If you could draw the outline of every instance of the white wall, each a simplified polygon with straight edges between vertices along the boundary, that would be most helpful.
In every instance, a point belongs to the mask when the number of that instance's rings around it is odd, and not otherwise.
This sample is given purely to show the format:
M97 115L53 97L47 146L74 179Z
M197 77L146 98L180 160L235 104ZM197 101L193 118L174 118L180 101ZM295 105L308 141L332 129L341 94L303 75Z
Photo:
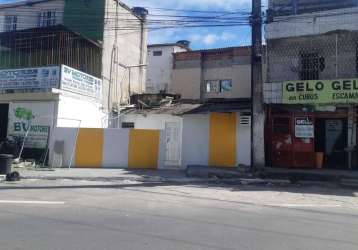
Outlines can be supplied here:
M265 35L266 39L274 39L292 37L312 35L323 34L332 31L337 30L341 30L358 31L358 16L357 14L358 8L341 9L331 10L293 16L288 16L278 17L273 20L275 21L266 25L266 30Z
M247 124L247 125L240 124L241 115L237 112L237 165L241 165L250 166L251 164L251 124Z
M103 168L118 168L122 167L123 168L128 166L128 156L129 134L129 130L121 129L105 129L104 132L103 158Z
M185 115L183 123L183 145L182 149L183 157L183 163L184 167L191 165L201 165L208 166L209 157L210 115L208 114L203 114L201 115ZM244 125L240 124L240 113L237 113L237 129L236 166L243 165L249 166L251 163L251 132L250 134L251 129L250 125Z
M208 114L200 114L196 115L185 115L183 123L183 135L182 159L183 159L182 163L185 168L189 165L200 165L207 166L209 158L209 123L210 123Z
M92 128L99 128L106 127L107 125L106 113L103 112L101 103L94 99L92 99L79 95L64 92L59 96L58 110L58 114L57 127L78 127L80 122L76 121L66 120L69 119L81 120L81 127Z
M73 128L64 128L56 127L52 133L52 137L50 141L49 158L49 162L50 166L52 165L53 161L54 152L53 150L55 141L64 141L64 145L63 160L62 165L63 167L67 167L69 166L71 161L71 157L73 156L73 160L72 165L73 166L75 159L74 155L72 155L76 152L74 151L76 146L76 137L78 130L79 129Z
M17 30L27 29L34 28L38 26L38 14L43 11L50 10L56 10L56 24L62 24L63 22L64 4L64 0L55 0L53 1L38 3L30 5L26 5L8 8L2 9L0 11L0 16L11 15L17 15ZM3 17L0 21L0 32L4 32L4 20Z
M101 167L104 168L128 168L128 157L129 135L129 130L125 129L103 129L103 155ZM75 159L76 159L75 153L76 145L76 136L78 132L78 128L65 128L57 127L54 131L50 145L49 162L51 166L54 158L54 145L55 141L64 141L64 147L62 167L69 167L72 157L72 163L71 167L76 167ZM160 131L160 138L158 156L158 169L164 169L166 168L164 163L165 159L165 136L163 131Z
M110 107L118 103L127 104L129 100L129 70L121 66L120 64L127 66L133 66L142 64L146 64L147 46L147 31L145 28L143 34L140 30L142 21L137 17L132 14L132 12L122 5L116 5L116 1L110 0L106 0L104 30L102 65L103 91L104 100L103 101L104 107L108 107L108 101L109 87L111 82ZM130 86L131 84L131 93L142 93L145 89L146 67L131 68ZM136 29L136 31L123 29L130 23L131 29ZM116 21L116 10L118 13L118 18Z
M145 116L140 114L130 114L126 115L121 116L121 122L133 122L135 125L135 129L152 129L165 130L165 123L168 122L178 122L182 125L183 119L181 116L177 116L161 114L154 114Z
M179 46L173 45L171 46L148 46L148 54L147 61L148 61L146 85L146 93L158 93L161 91L170 89L169 87L171 82L173 66L173 53L186 51L188 50ZM162 56L153 56L153 51L162 51Z

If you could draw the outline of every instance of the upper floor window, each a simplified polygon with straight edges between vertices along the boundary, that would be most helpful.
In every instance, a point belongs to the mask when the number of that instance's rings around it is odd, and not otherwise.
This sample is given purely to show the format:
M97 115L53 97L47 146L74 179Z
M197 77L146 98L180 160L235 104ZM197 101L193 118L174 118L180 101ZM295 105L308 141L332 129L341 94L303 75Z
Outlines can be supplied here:
M162 51L153 51L153 56L162 56Z
M318 80L319 78L320 72L324 70L325 68L325 60L322 56L321 58L318 53L303 53L301 54L300 63L300 80Z
M231 91L232 87L232 80L227 79L225 80L207 80L206 83L206 92L209 93L221 93Z
M41 27L47 27L56 25L56 11L52 10L46 10L48 11L44 11L40 13L39 12L38 22L38 26Z
M11 15L7 15L9 16L5 16L5 28L4 26L5 31L16 31L17 29L17 16Z

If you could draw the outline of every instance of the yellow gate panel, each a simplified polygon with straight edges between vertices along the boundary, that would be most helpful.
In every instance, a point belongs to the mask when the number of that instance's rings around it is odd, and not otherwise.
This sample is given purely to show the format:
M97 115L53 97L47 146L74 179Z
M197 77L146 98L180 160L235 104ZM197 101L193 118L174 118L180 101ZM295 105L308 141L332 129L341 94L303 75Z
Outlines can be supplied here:
M236 113L210 113L209 151L209 166L235 167L236 163L236 132L237 124Z
M99 168L102 166L103 154L103 129L80 128L77 140L76 150L75 167L92 168Z
M160 135L160 131L152 130L138 130L134 129L130 131L129 139L128 162L128 167L131 168L154 169L157 169L158 161L159 147Z

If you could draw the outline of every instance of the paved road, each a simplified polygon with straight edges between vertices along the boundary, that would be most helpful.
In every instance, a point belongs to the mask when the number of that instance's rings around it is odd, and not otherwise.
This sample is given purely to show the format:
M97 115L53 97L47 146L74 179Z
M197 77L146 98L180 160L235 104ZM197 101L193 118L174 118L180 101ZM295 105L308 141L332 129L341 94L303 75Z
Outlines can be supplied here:
M131 249L135 250L148 249L158 250L185 249L232 249L273 250L288 249L317 250L321 249L330 250L358 249L358 210L353 206L346 207L329 201L310 205L309 203L301 204L299 198L303 194L297 194L297 203L285 204L285 194L277 198L281 203L268 205L250 200L237 199L228 193L240 194L240 190L228 190L224 188L179 186L143 186L139 185L118 187L92 188L86 186L73 188L34 188L0 189L0 249L9 250L29 249L34 250L100 250L124 250ZM294 194L288 192L291 201ZM263 198L266 190L262 190Z

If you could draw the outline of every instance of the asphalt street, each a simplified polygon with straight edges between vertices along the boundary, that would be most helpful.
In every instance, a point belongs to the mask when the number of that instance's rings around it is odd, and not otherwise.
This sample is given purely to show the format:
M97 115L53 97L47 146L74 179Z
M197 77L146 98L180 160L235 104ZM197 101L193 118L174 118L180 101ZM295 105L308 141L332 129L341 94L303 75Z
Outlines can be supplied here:
M242 191L220 187L162 185L158 186L130 185L123 186L93 187L79 185L75 187L13 187L0 189L0 250L20 250L24 249L39 250L102 250L151 249L155 250L188 249L231 249L274 250L287 249L342 250L347 249L358 250L358 206L353 202L347 207L342 203L337 203L328 196L326 200L313 203L301 203L302 194L295 194L288 191L275 193L276 199L271 198L270 203L259 202L265 198L250 199L250 189L243 192L248 196L238 196ZM260 194L265 197L265 190L260 190Z

